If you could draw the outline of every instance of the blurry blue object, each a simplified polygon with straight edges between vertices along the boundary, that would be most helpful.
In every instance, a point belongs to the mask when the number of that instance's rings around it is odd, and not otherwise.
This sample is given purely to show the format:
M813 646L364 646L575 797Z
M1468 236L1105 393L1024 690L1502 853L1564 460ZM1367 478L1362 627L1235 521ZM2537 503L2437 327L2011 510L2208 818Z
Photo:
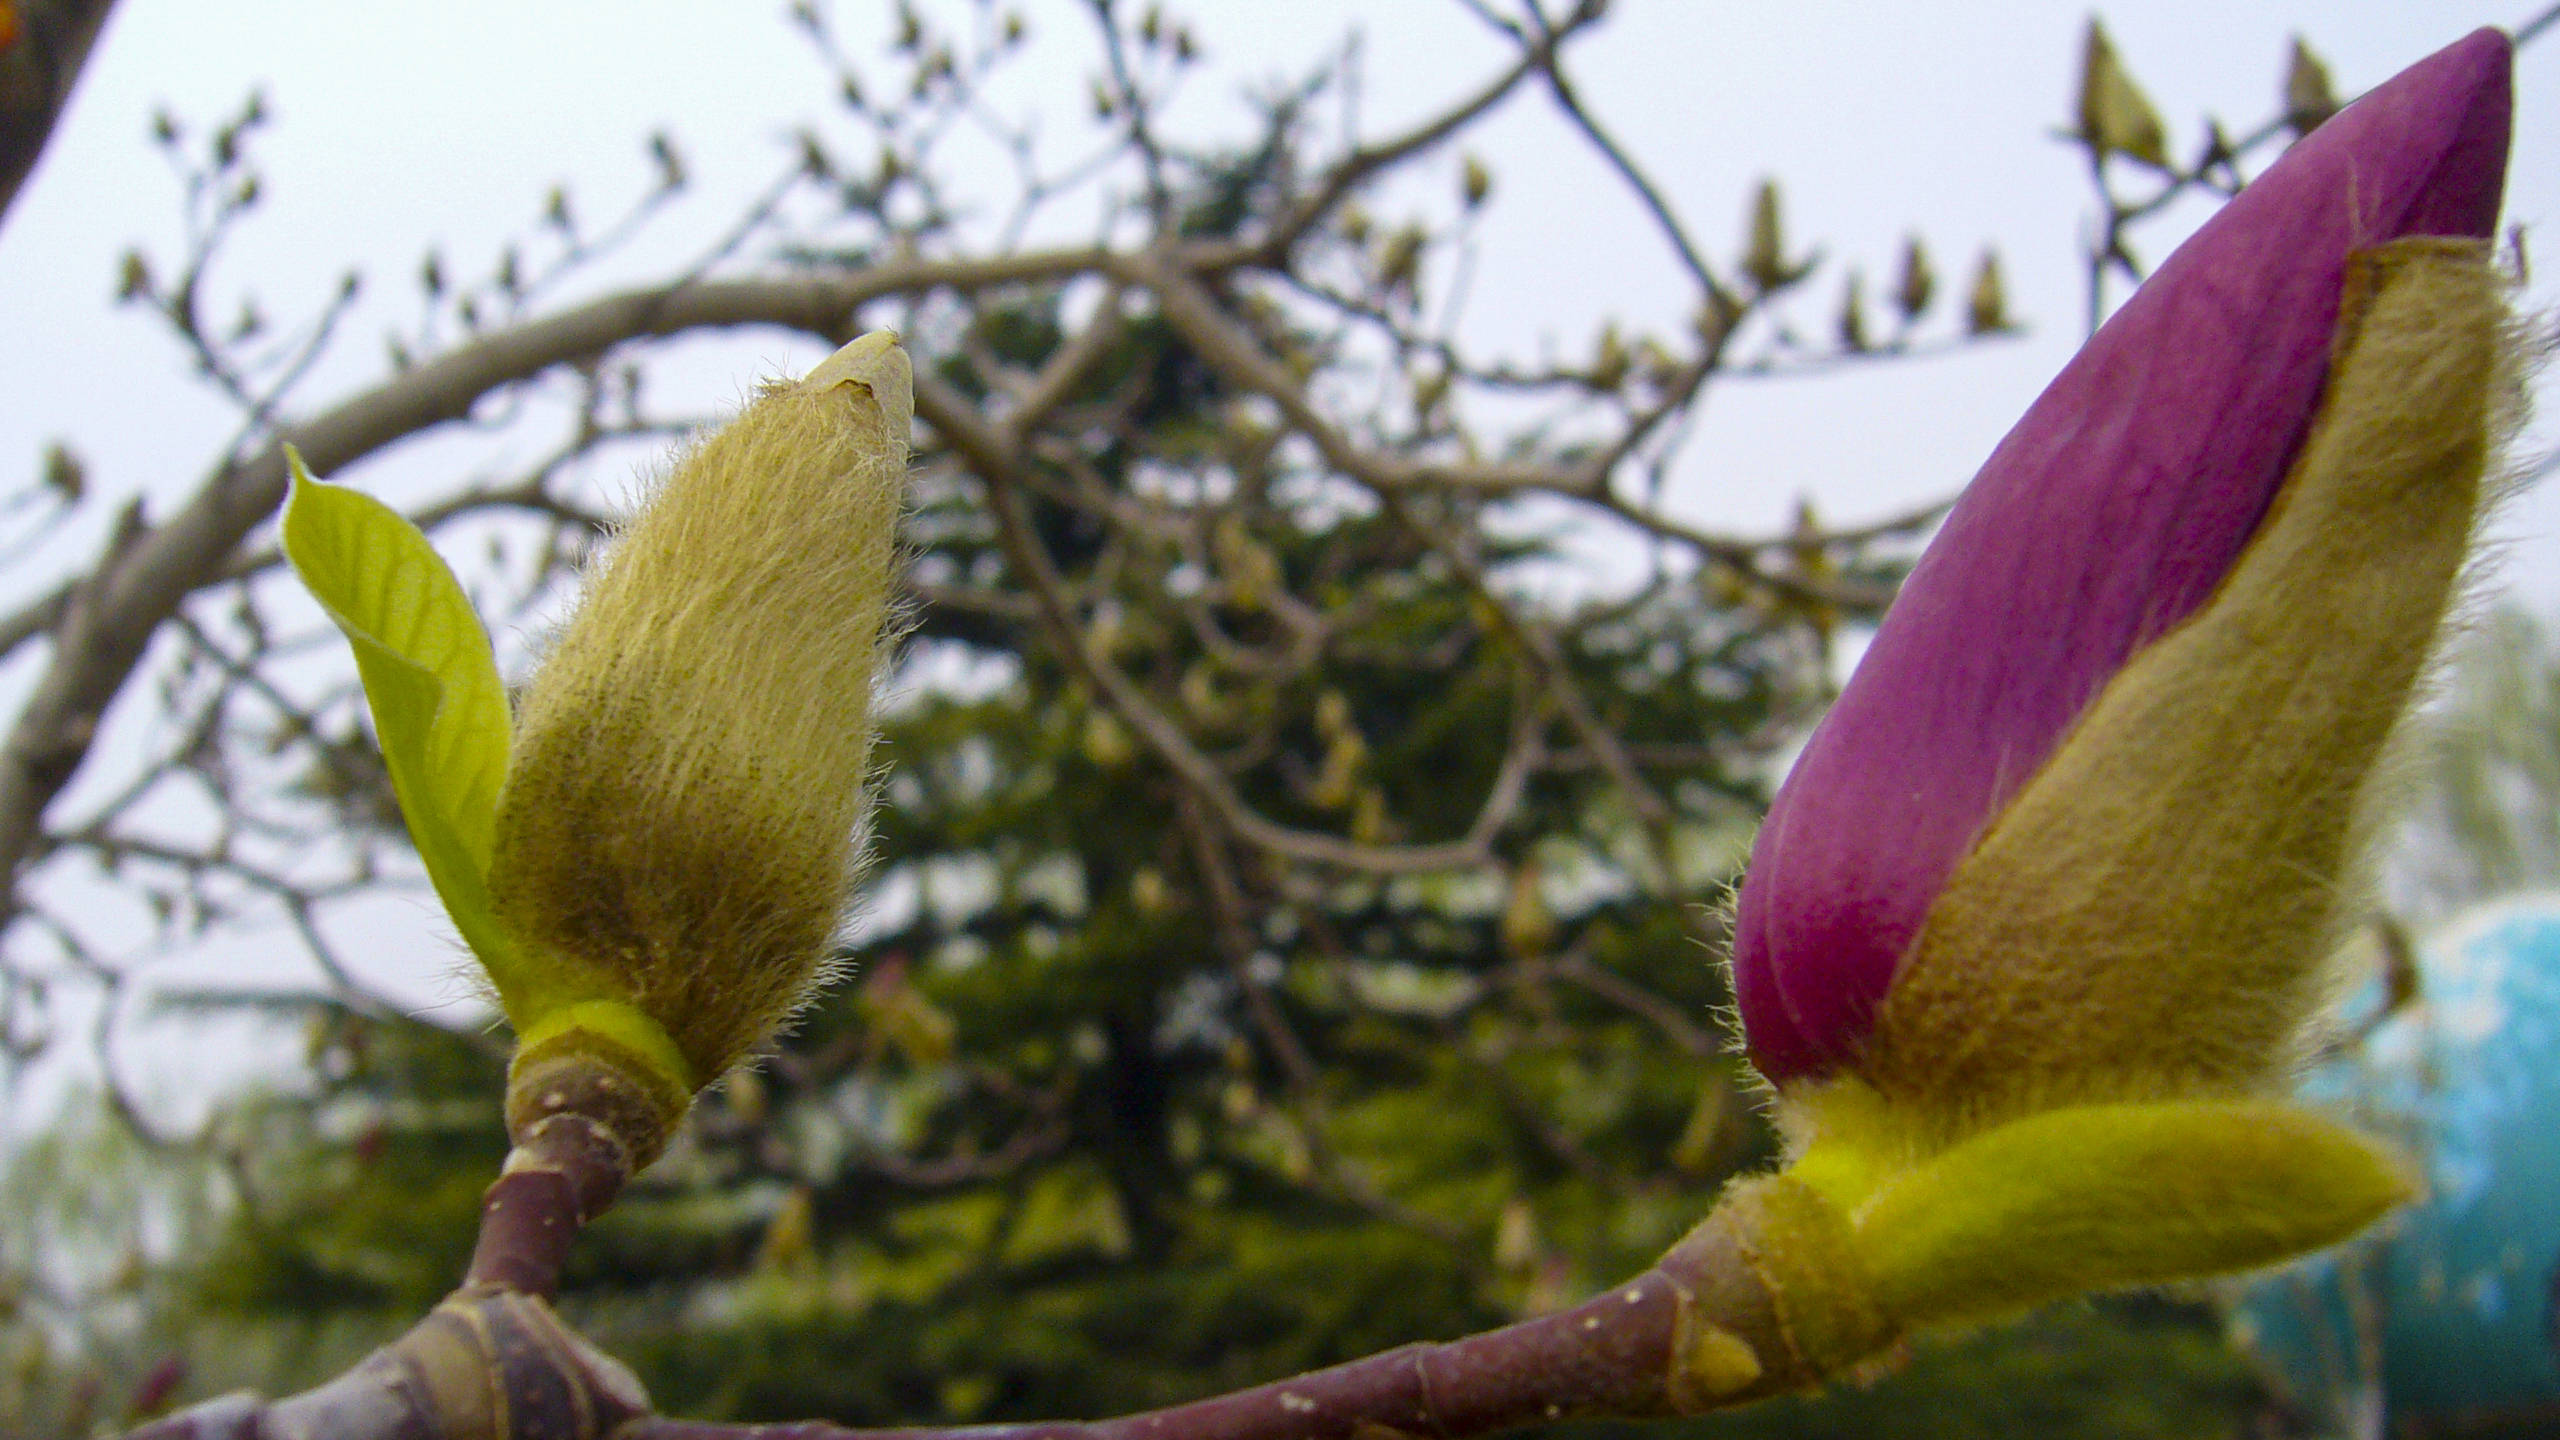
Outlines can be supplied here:
M2500 902L2473 912L2419 948L2417 995L2311 1074L2305 1094L2342 1105L2375 1129L2400 1137L2423 1167L2431 1194L2375 1237L2314 1258L2254 1284L2234 1309L2234 1330L2299 1404L2356 1434L2560 1435L2560 1112L2560 894Z

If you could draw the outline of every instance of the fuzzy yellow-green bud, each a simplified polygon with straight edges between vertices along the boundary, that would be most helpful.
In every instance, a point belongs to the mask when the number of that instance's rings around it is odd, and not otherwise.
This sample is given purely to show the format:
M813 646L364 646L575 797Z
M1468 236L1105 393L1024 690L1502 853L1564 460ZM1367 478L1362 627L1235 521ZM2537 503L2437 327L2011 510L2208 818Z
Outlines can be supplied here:
M910 365L891 334L856 339L799 381L769 385L734 422L691 445L590 576L584 598L525 693L498 816L488 885L497 916L535 964L580 977L579 990L614 997L591 1009L601 1029L567 1012L526 1043L550 1056L579 1049L591 1029L600 1055L661 1089L707 1084L769 1038L820 981L856 867L869 798L870 700L891 621L895 539L911 417ZM652 1023L670 1044L653 1050Z

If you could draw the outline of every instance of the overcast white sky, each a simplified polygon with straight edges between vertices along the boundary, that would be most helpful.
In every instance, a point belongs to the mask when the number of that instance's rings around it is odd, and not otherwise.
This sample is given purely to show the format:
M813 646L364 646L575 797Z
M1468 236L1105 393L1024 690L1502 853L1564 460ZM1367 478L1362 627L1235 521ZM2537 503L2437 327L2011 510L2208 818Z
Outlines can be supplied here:
M233 424L150 320L110 304L123 249L176 253L177 187L146 138L155 108L210 123L262 86L276 121L259 143L270 194L227 273L280 318L305 312L352 266L370 282L342 355L305 394L313 409L380 376L382 331L411 312L416 259L431 244L460 272L480 271L565 179L593 215L648 183L642 137L664 127L686 152L699 192L665 237L593 283L643 278L691 250L791 156L790 131L826 110L831 81L772 3L706 5L702 0L447 0L430 6L122 0L55 143L0 229L0 478L31 471L49 440L69 441L104 494L183 495ZM1953 283L1986 243L2000 247L2027 338L1955 357L1809 382L1738 381L1718 390L1668 502L1691 515L1742 531L1779 527L1803 494L1835 521L1889 514L1958 487L2078 341L2083 300L2077 250L2093 207L2079 157L2050 136L2067 119L2087 5L2039 0L1881 6L1869 0L1620 0L1610 21L1572 55L1585 100L1648 167L1704 241L1729 260L1757 177L1783 177L1792 232L1886 280L1906 233L1924 235ZM1685 310L1687 288L1628 202L1531 91L1473 138L1498 174L1467 321L1483 343L1582 353L1604 318L1663 329ZM2245 125L2271 114L2290 36L2303 33L2350 95L2480 24L2521 25L2542 0L2148 0L2100 7L2125 60L2191 153L2208 109ZM1168 8L1192 23L1208 55L1173 124L1240 129L1239 84L1303 70L1355 25L1365 34L1366 129L1379 134L1475 84L1504 53L1481 25L1444 0L1200 0ZM2547 307L2560 252L2545 254L2560 205L2560 34L2521 56L2509 217L2528 226ZM1026 0L1039 61L999 98L1014 113L1041 107L1080 123L1094 56L1070 0ZM2509 511L2503 580L2545 610L2560 606L2560 504L2549 487ZM813 345L750 334L735 347L735 373L805 365ZM420 1000L451 992L416 949L395 946L385 978ZM841 0L833 9L849 34L877 33L886 6ZM1808 328L1824 328L1838 279L1826 276L1799 311ZM37 556L65 561L95 552L94 527ZM37 585L25 569L0 575L0 604ZM704 383L706 404L738 394L741 374ZM957 18L957 0L918 5Z

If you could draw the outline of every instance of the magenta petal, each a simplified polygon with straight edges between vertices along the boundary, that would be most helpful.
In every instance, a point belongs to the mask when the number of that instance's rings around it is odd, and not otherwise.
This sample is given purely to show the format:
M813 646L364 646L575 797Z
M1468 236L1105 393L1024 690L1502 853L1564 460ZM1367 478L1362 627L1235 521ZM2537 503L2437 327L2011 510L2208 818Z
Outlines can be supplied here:
M2087 704L2129 657L2201 607L2254 534L2315 415L2350 252L2412 234L2489 235L2497 218L2509 133L2511 42L2484 28L2403 72L2306 137L2180 248L2087 344L1995 451L1914 570L1848 685L1782 786L1757 841L1738 905L1734 980L1752 1060L1773 1081L1818 1074L1850 1062L1945 879L2013 794L2036 772Z

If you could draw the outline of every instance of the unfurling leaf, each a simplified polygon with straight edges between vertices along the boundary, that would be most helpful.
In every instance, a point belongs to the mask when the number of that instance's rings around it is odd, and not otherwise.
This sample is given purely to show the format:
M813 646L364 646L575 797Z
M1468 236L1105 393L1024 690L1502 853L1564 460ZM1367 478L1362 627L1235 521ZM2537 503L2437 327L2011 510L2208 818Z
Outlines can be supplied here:
M2092 1106L2050 1111L1989 1131L1901 1174L1856 1208L1856 1245L1880 1308L1905 1325L1988 1319L2069 1295L2249 1269L2347 1238L2412 1197L2418 1187L2403 1161L2385 1146L2296 1107L2261 1100Z
M352 645L392 785L431 881L462 936L487 969L511 1016L527 1014L535 983L494 918L486 886L498 797L506 776L510 727L508 702L487 635L454 575L421 532L399 513L368 495L313 479L297 452L287 450L291 487L281 526L283 549L293 568Z

